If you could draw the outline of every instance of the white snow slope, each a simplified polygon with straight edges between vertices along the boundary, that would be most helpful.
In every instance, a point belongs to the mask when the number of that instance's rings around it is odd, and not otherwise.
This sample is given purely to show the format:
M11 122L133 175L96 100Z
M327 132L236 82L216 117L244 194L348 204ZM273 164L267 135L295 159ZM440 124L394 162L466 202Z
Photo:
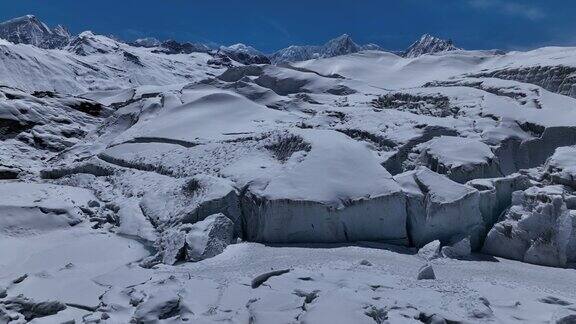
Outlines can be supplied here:
M218 64L218 53L167 54L147 47L135 47L85 31L60 50L0 41L0 323L359 323L573 323L576 319L576 172L576 48L543 48L528 52L461 51L455 50L406 58L376 50L279 66L263 64Z

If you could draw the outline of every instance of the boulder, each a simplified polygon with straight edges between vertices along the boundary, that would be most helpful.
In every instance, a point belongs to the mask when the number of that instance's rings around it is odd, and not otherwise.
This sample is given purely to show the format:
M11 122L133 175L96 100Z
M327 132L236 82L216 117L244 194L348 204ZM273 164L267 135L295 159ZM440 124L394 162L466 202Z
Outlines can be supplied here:
M426 260L431 260L442 256L441 251L441 243L439 240L435 240L425 245L421 248L418 251L418 256Z
M190 226L190 230L186 236L186 242L187 246L186 255L190 261L199 261L204 259L213 257L223 252L226 247L234 242L234 223L223 214L214 214L201 221Z
M469 237L473 249L479 248L484 226L480 209L480 196L476 189L457 183L424 167L400 174L393 178L402 186L407 198L408 232L413 244L417 247L421 247L435 240L439 240L444 244L448 244L461 237Z
M133 322L138 323L156 323L162 320L167 320L186 313L186 311L182 304L182 297L174 290L167 287L157 287L157 289L141 303L137 307L133 316Z
M234 223L223 214L214 214L195 224L183 224L165 231L159 244L163 254L163 262L166 264L174 264L179 261L188 261L195 262L210 258L222 253L227 246L233 243L234 239Z
M419 280L432 280L436 279L436 277L432 266L428 264L422 266L419 270L417 278Z
M444 246L441 251L442 255L449 258L458 259L462 259L468 257L471 253L471 246L469 238L465 238L449 246Z

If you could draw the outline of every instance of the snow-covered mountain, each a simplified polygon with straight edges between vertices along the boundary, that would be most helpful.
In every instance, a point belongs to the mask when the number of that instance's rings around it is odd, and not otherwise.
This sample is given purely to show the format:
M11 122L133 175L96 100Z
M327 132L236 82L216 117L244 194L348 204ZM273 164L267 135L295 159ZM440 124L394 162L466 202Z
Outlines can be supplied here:
M64 47L70 40L71 36L65 27L59 25L52 29L32 15L25 16L9 20L0 24L0 38L19 44L28 44L43 48L51 49Z
M203 53L207 53L210 51L209 47L203 44L194 43L188 42L181 43L177 41L173 40L168 40L161 43L156 51L157 52L168 54L180 54ZM145 47L150 47L149 45Z
M138 47L145 47L149 48L153 47L157 47L161 45L161 43L157 38L151 37L147 37L145 38L140 38L130 43L132 45Z
M238 62L245 64L270 64L271 62L269 58L266 55L252 47L244 44L239 43L229 46L222 46L219 50L226 55L232 59Z
M181 43L140 42L135 46L85 31L60 50L0 41L0 323L83 323L425 323L569 323L576 316L574 291L576 250L576 48L550 47L524 52L445 50L412 58L368 49L343 36L321 47L294 47L290 56L302 62L275 65L249 60L262 54L242 44L211 51L184 50Z
M325 44L321 46L291 46L280 50L274 53L270 56L270 60L275 64L303 61L318 58L326 58L355 53L364 50L381 50L379 46L374 44L360 45L356 44L349 35L345 34L329 41Z
M461 50L455 46L451 40L446 40L435 37L428 34L424 34L420 39L412 44L403 54L406 58L412 58L420 56L426 54L433 54L457 50Z

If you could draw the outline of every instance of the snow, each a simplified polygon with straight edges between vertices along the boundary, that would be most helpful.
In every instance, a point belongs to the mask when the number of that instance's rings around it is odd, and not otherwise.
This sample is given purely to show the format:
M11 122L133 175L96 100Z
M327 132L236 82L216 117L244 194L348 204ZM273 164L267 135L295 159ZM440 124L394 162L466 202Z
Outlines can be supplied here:
M303 130L294 133L303 137L304 141L310 143L311 149L301 161L294 163L278 174L273 174L263 189L255 187L252 191L257 194L268 199L285 199L307 201L316 201L329 205L340 207L343 201L383 196L400 191L399 186L393 181L391 175L371 158L371 153L363 145L353 142L343 134L336 134L326 131ZM326 180L318 182L318 178Z
M25 317L19 304L67 306L55 314L35 318L32 322L95 322L292 323L551 322L575 316L574 264L576 260L576 199L574 177L576 135L575 48L545 48L527 52L465 51L439 46L439 52L405 57L355 44L348 34L333 40L325 47L291 47L283 53L300 63L269 65L266 56L241 43L215 52L188 43L139 41L147 46L135 46L87 31L75 37L65 49L44 49L0 40L0 177L0 320ZM426 36L424 52L443 43ZM423 265L426 273L425 280L417 280Z

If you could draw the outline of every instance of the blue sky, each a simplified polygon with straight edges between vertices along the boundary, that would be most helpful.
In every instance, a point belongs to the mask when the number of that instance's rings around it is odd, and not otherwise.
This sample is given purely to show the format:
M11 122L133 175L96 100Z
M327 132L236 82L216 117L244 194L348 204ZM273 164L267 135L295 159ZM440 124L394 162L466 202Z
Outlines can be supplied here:
M457 45L469 49L497 48L506 49L527 49L548 45L576 45L576 1L572 0L289 0L101 0L0 0L0 19L4 20L26 14L34 14L49 25L64 24L74 33L89 30L103 34L112 34L127 40L145 36L152 36L162 39L170 38L228 45L239 42L249 44L268 53L291 44L320 44L343 33L349 33L357 43L376 43L388 49L403 49L423 33L429 33L454 40Z

